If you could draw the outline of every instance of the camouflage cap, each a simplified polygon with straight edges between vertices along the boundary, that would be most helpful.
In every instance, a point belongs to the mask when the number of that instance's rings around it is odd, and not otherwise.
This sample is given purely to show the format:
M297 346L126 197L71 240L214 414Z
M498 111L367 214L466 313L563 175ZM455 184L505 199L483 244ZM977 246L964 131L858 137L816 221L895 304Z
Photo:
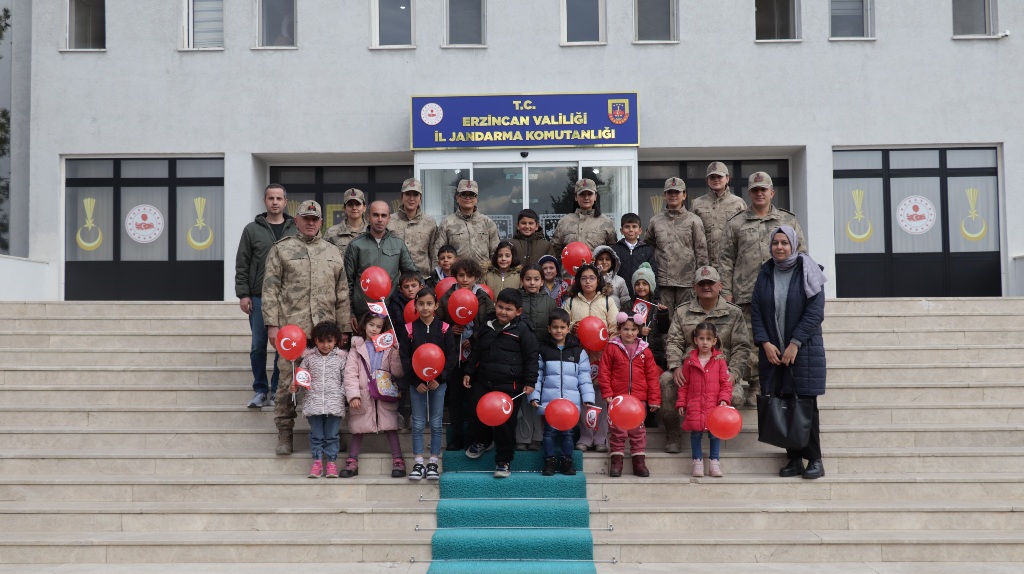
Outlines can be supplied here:
M699 283L705 281L719 282L721 280L720 275L714 267L705 265L696 270L694 281L695 283Z
M306 200L301 203L297 211L296 216L302 217L302 216L322 218L322 210L320 204L313 200Z
M458 184L456 193L460 193L467 192L472 193L475 195L479 195L479 188L477 182L470 180L461 180Z
M401 188L401 193L416 192L422 194L422 185L420 181L414 178L409 178L404 181Z
M354 200L359 202L364 205L366 204L364 192L356 188L349 188L344 192L343 197L344 203Z
M685 182L681 179L677 177L671 177L666 179L664 185L664 191L675 190L682 192L686 192L686 187Z
M595 181L591 179L581 179L576 182L575 187L575 192L577 195L586 191L597 193L597 187Z
M766 172L755 172L749 176L748 183L748 190L759 188L773 188L772 178Z
M706 174L706 178L712 175L716 175L724 177L728 177L730 174L727 166L722 162L716 161L709 164L707 168Z

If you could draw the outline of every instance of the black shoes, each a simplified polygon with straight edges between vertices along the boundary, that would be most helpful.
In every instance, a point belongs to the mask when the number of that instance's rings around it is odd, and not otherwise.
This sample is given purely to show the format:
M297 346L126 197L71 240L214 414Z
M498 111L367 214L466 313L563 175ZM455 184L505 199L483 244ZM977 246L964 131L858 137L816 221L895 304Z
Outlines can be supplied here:
M779 471L779 477L792 477L801 475L805 472L802 459L799 458L795 459L790 459L789 463Z
M542 475L545 476L552 476L556 473L557 461L557 457L545 457L543 466Z
M562 456L559 461L559 472L564 475L569 476L573 476L576 474L576 470L574 466L574 461L572 456Z
M823 477L825 473L822 461L819 458L818 460L812 461L802 473L802 477L806 479L817 479Z

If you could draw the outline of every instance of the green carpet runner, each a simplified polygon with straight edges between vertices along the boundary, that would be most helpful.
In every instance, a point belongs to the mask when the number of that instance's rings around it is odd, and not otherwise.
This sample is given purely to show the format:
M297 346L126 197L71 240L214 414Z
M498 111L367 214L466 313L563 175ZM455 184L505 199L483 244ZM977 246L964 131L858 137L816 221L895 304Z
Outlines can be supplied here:
M440 500L437 506L437 530L432 537L432 562L427 574L594 574L593 541L589 527L589 506L586 499L586 480L582 470L582 453L574 453L577 475L544 477L540 473L543 463L542 454L536 451L516 452L511 478L493 479L494 451L488 451L479 459L473 460L458 452L446 453L440 484Z

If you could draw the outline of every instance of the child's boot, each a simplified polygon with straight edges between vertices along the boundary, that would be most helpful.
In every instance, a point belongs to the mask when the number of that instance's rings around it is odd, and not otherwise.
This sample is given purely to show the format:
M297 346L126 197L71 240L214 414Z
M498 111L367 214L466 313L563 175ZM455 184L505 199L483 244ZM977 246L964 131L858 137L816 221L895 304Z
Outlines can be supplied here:
M556 457L552 456L553 457L544 457L542 476L553 476L556 472Z
M633 474L639 477L649 477L650 473L645 464L645 455L641 454L632 455L632 460Z
M406 466L403 458L399 457L393 459L393 466L391 476L393 478L400 478L406 476Z
M709 464L710 468L709 469L711 477L723 477L720 465L720 461L715 459L711 459Z
M692 459L692 477L704 477L704 466L703 459Z
M567 476L573 476L576 474L576 470L574 466L574 461L572 456L562 456L560 460L560 473Z
M350 478L358 475L358 463L357 459L353 458L347 458L343 469L340 474L341 478Z
M609 477L621 477L624 463L624 455L620 454L614 454L610 456Z

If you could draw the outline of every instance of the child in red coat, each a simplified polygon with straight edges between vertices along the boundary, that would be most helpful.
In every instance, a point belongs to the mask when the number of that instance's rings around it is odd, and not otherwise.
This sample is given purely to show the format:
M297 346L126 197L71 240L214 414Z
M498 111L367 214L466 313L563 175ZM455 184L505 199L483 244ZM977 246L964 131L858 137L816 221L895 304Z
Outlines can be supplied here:
M619 335L610 340L601 357L598 378L602 398L607 401L618 395L632 395L643 404L649 405L650 412L656 412L662 402L659 380L662 371L655 362L654 356L646 341L639 339L639 324L624 312L619 312L616 320ZM625 441L628 436L632 458L633 474L644 478L650 475L645 463L646 431L642 424L635 429L625 430L609 425L610 468L609 477L620 477L623 467Z
M709 322L702 322L696 326L691 335L695 348L683 363L684 385L679 389L676 407L682 419L682 431L691 431L693 477L704 477L701 443L704 432L707 428L707 416L715 406L730 404L733 384L730 378L726 359L719 349L716 326ZM723 477L720 465L720 440L708 431L710 446L710 476Z

